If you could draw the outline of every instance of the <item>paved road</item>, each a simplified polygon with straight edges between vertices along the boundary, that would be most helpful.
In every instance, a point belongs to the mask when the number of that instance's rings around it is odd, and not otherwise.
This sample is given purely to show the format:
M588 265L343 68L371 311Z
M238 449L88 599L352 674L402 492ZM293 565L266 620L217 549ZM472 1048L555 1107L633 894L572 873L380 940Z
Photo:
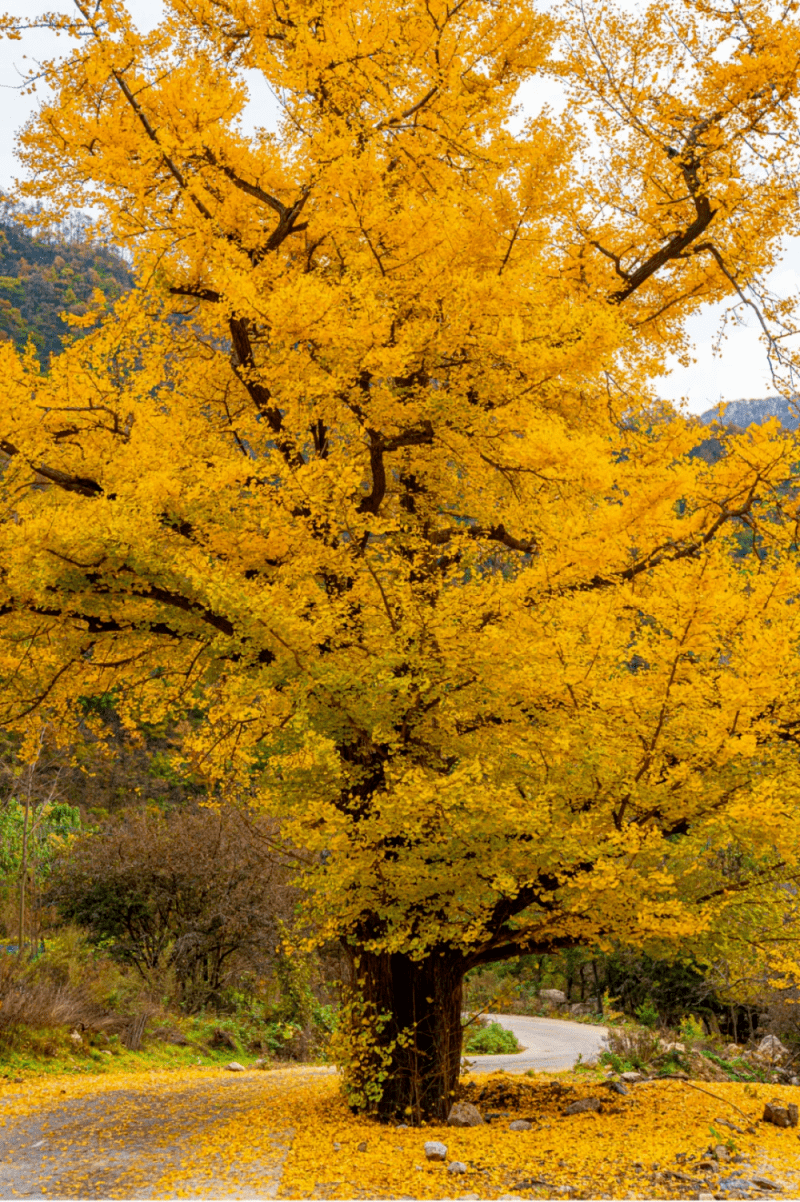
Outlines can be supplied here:
M52 1200L57 1198L86 1200L115 1198L148 1200L180 1197L202 1199L276 1199L283 1166L294 1132L286 1123L284 1094L292 1085L327 1069L299 1068L263 1073L257 1070L230 1077L220 1071L198 1073L198 1082L173 1081L170 1074L144 1074L120 1089L109 1088L114 1079L100 1078L105 1088L95 1096L83 1090L79 1097L46 1098L29 1113L7 1118L4 1107L16 1098L0 1099L0 1199ZM275 1110L280 1114L274 1130L269 1118Z
M471 1071L481 1073L502 1070L509 1072L524 1072L530 1069L556 1072L572 1068L580 1055L584 1062L595 1058L603 1049L607 1028L557 1019L511 1015L491 1015L489 1020L497 1022L514 1033L525 1051L515 1054L467 1056L473 1067Z
M218 1071L198 1070L197 1079L187 1081L183 1073L142 1075L138 1079L86 1081L74 1096L63 1096L58 1080L44 1086L47 1096L26 1100L27 1084L5 1086L0 1097L0 1198L147 1199L170 1197L272 1199L278 1195L283 1164L292 1140L295 1116L289 1087L331 1070L311 1067L228 1075ZM606 1029L559 1020L516 1016L492 1016L515 1033L526 1050L516 1055L470 1057L476 1072L543 1070L555 1071L572 1066L579 1053L586 1059L600 1050Z

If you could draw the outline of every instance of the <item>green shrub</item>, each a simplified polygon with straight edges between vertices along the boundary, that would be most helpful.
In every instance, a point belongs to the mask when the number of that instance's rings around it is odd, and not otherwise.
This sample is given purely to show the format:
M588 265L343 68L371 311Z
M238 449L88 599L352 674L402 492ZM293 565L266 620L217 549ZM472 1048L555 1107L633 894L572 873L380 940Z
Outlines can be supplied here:
M463 1049L466 1054L481 1055L487 1055L519 1052L521 1048L514 1034L496 1022L491 1022L488 1026L471 1030L466 1036Z
M648 998L636 1008L635 1013L638 1020L641 1025L650 1029L655 1029L659 1022L659 1013L652 1001Z

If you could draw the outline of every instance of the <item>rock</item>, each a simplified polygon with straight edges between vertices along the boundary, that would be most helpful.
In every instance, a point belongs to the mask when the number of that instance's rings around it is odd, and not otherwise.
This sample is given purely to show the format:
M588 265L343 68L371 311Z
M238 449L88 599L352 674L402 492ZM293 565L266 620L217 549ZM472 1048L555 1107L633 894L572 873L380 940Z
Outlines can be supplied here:
M228 1071L233 1072L242 1072L246 1071L245 1067L241 1064L235 1061L227 1064L223 1067Z
M596 1112L601 1110L602 1104L601 1099L594 1097L590 1097L575 1101L566 1107L563 1112L566 1116L592 1112Z
M599 999L590 997L581 1002L570 1005L570 1013L577 1015L586 1015L599 1013L601 1009L601 1003Z
M341 1150L341 1143L338 1142L334 1142L332 1146L334 1151L338 1151Z
M631 1084L643 1080L642 1074L634 1070L631 1070L620 1073L621 1080Z
M798 1105L791 1103L784 1106L779 1102L773 1101L765 1105L762 1121L770 1123L781 1128L796 1127L798 1123Z
M531 1130L533 1126L532 1122L522 1119L511 1121L508 1129L511 1131L524 1131Z
M357 1145L356 1151L364 1154L367 1150L367 1144L364 1140Z
M544 989L539 991L539 996L541 1000L548 1002L554 1005L562 1005L566 1004L567 1000L566 996L563 991L555 989Z
M475 1193L468 1193L459 1196L459 1202L480 1202L480 1195Z
M73 1030L70 1034L69 1038L74 1043L76 1047L83 1044L83 1040L81 1034L77 1030Z
M221 1047L225 1047L231 1050L238 1050L236 1042L232 1035L228 1032L221 1029L215 1029L209 1042L210 1046L216 1048Z
M773 1035L767 1035L762 1039L757 1048L757 1053L759 1056L766 1057L774 1061L784 1059L790 1055L789 1051L781 1042L777 1036Z
M425 1155L428 1161L445 1161L447 1153L447 1146L439 1141L427 1141L424 1146Z
M724 1058L729 1059L740 1057L742 1054L743 1049L736 1043L731 1043L724 1048L723 1053Z
M755 1175L751 1180L753 1185L762 1190L769 1191L775 1191L780 1192L784 1187L777 1183L773 1182L769 1179Z
M180 1032L175 1029L168 1027L159 1027L152 1031L151 1037L161 1042L165 1042L175 1046L191 1046L190 1041Z
M621 1081L612 1080L610 1081L603 1082L603 1085L612 1091L620 1095L628 1095L629 1091Z
M800 1085L800 1077L795 1076L791 1077L789 1082L792 1086L796 1086Z
M680 1054L684 1054L686 1050L685 1044L678 1042L666 1042L662 1040L659 1040L660 1049L664 1053L674 1052Z
M447 1125L454 1127L473 1127L484 1124L484 1120L476 1106L469 1102L454 1102L447 1119Z
M723 1145L716 1145L713 1151L714 1158L719 1162L727 1162L730 1158L730 1154L728 1148Z
M454 1175L465 1173L469 1171L467 1165L462 1162L456 1161L448 1163L447 1172Z

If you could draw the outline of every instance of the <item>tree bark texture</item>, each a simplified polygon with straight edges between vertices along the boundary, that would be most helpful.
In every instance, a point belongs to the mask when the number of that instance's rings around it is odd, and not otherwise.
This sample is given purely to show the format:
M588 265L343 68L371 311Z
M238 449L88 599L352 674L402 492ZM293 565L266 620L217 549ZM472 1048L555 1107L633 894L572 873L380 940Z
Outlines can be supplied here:
M454 1099L460 1069L462 1038L462 999L465 964L462 956L449 949L433 949L425 959L415 961L403 954L361 953L353 963L354 985L364 1001L374 1007L375 1014L388 1016L378 1035L378 1047L392 1050L382 1096L376 1107L378 1114L385 1118L396 1117L413 1124L428 1120L445 1120Z

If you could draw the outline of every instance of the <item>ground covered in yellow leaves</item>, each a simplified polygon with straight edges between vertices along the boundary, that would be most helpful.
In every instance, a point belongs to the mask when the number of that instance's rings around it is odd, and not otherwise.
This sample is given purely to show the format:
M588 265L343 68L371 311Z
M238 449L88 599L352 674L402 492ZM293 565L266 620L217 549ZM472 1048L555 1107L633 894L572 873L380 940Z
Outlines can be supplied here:
M566 1074L532 1079L501 1075L473 1078L467 1090L493 1118L485 1127L467 1129L427 1126L421 1129L388 1127L351 1116L339 1095L336 1075L324 1069L300 1068L234 1073L200 1068L92 1078L52 1078L0 1085L0 1198L38 1192L55 1197L413 1198L503 1197L660 1198L697 1197L702 1191L726 1197L732 1176L768 1178L796 1198L800 1193L800 1142L797 1129L782 1130L760 1121L766 1100L792 1101L793 1087L731 1083L697 1086L675 1079L637 1084L624 1098L611 1093L598 1082ZM602 1112L566 1116L566 1103L591 1095L604 1097ZM428 1140L441 1140L448 1148L446 1163L427 1162L423 1146ZM706 1159L708 1147L727 1143L731 1160L721 1165ZM531 1130L510 1132L509 1123L518 1117L533 1121ZM468 1171L453 1175L447 1166L458 1160Z

